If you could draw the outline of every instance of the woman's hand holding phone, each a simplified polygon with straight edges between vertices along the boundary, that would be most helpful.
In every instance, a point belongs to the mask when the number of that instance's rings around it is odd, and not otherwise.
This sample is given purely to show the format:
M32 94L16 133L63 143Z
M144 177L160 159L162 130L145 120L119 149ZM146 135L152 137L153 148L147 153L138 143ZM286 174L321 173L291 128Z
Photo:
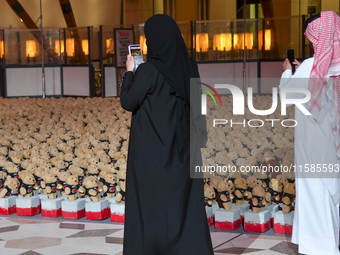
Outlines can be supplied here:
M135 68L135 61L133 56L129 55L127 55L126 65L126 69L127 71L131 71L134 72Z

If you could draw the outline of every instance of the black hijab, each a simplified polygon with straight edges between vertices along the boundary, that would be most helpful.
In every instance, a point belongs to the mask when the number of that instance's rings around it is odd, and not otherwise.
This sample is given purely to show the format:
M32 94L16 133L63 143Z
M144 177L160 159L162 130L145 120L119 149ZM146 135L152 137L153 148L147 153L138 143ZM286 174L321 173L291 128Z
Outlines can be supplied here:
M199 147L203 147L207 141L206 122L205 117L200 114L201 98L201 91L196 85L193 87L190 96L190 78L199 78L199 74L197 64L190 57L180 30L174 19L167 15L157 14L147 20L144 27L144 32L148 49L147 57L147 61L152 63L156 68L165 78L171 87L169 93L175 92L177 97L180 97L190 108L190 147L195 139ZM189 135L186 126L187 118L182 116L180 119L180 125L178 125L178 129L182 128L183 132L178 131L179 136L178 139L184 142ZM181 145L178 151L184 148Z
M145 24L144 29L148 50L147 57L147 61L152 63L166 79L170 85L177 93L180 97L186 101L189 106L190 100L190 88L189 86L191 77L198 77L198 73L194 69L192 61L189 56L187 48L183 39L179 28L174 19L167 15L159 14L148 19Z

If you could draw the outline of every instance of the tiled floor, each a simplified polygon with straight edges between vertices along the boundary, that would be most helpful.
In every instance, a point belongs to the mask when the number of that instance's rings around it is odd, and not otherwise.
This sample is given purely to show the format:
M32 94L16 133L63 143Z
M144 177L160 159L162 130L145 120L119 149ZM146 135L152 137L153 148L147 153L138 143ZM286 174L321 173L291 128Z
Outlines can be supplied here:
M38 255L42 254L51 255L91 255L89 254L98 255L110 254L118 255L122 254L123 242L123 225L110 223L109 220L100 223L79 221L45 220L26 217L8 217L0 216L0 254L11 255ZM239 254L260 255L293 255L298 254L297 250L297 246L290 243L290 237L282 235L272 235L271 232L264 234L246 234L242 231L238 233L222 231L217 231L212 226L211 233L215 255Z

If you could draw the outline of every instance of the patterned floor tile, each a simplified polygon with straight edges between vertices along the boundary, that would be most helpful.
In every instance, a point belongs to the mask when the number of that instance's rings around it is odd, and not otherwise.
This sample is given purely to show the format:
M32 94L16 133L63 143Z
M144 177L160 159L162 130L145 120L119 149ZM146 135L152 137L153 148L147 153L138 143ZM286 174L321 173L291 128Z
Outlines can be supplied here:
M35 252L36 251L29 250L29 251L19 254L20 255L43 255L43 254Z
M262 239L258 238L248 246L250 247L248 248L263 249L269 249L277 245L283 241L279 240L267 239Z
M60 224L59 228L70 229L75 229L84 230L85 226L85 224L81 224L69 223L60 223Z
M19 229L20 225L18 225L14 226L4 227L0 228L0 233L8 232L13 231L17 231Z
M109 235L118 231L120 231L120 229L101 229L99 230L85 230L67 237L66 238L86 237L101 237Z
M5 244L5 248L29 249L29 250L47 247L50 247L60 245L62 240L61 238L53 238L37 236L38 237L34 237L19 239L9 241Z
M108 255L106 254L92 253L74 253L72 254L70 255Z
M235 238L236 237L240 236L241 234L228 233L218 232L214 232L210 233L212 241L212 243L214 248L230 240Z
M269 249L272 251L276 251L284 254L291 255L295 255L299 254L298 251L298 245L288 242L282 242Z
M111 237L106 237L106 243L112 243L119 244L123 244L123 238Z
M230 247L232 248L220 249L215 250L215 252L220 253L239 254L246 254L252 252L260 251L263 249L258 249L244 248L234 247Z

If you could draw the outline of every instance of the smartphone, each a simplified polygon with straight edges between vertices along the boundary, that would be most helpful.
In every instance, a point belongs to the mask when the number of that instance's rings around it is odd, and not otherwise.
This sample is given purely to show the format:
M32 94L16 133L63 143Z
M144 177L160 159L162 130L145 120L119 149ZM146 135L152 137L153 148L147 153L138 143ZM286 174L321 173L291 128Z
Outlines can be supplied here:
M143 64L143 56L141 46L138 44L128 45L129 55L134 57L135 63L135 71L142 62Z
M295 71L295 65L293 63L295 60L295 53L294 49L289 49L287 50L286 51L286 57L290 62L292 66L292 73L296 72Z

